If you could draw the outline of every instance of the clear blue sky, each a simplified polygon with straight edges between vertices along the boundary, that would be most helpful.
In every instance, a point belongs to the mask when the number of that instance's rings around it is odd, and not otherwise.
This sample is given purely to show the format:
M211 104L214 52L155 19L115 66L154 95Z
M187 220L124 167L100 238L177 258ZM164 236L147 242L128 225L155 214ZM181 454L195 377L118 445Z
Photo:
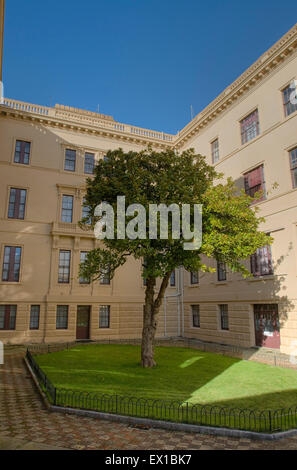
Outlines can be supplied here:
M297 2L282 0L250 0L246 2L239 0L86 0L7 0L4 45L4 84L7 97L44 105L59 103L96 111L99 103L101 113L113 115L116 120L144 127L175 133L190 121L190 104L194 109L194 115L200 111L288 30L297 22Z

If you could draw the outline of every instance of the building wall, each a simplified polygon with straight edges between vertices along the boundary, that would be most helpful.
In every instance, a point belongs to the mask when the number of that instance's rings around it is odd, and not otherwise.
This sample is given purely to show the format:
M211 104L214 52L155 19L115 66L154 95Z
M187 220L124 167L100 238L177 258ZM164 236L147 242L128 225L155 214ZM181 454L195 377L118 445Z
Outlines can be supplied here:
M81 217L85 181L84 166L84 151L94 151L97 160L102 158L107 150L121 147L125 150L139 150L145 147L145 142L129 142L119 141L111 137L99 137L69 129L57 128L42 122L33 122L1 114L0 122L1 162L0 210L1 226L0 234L1 268L3 261L4 246L22 246L20 282L16 283L0 281L0 305L17 305L16 330L0 331L0 339L6 342L40 342L73 341L76 337L76 313L78 305L91 305L90 332L90 339L111 338L133 338L141 336L144 298L144 288L141 273L141 261L129 259L125 265L119 269L109 285L101 285L99 281L89 285L79 283L78 274L81 251L88 251L95 248L98 243L91 232L81 230L77 224ZM25 220L8 219L9 192L11 187L27 190ZM70 283L66 284L58 284L58 262L60 249L71 250ZM15 140L31 141L30 165L14 163ZM74 199L72 223L61 222L61 203L63 194L72 195ZM56 330L56 305L69 305L68 330ZM64 170L65 148L77 149L76 172L71 172ZM41 305L39 330L29 330L30 307L33 303ZM99 328L99 305L110 305L110 329ZM164 333L164 318L161 310L159 324L158 337ZM171 323L169 329L175 336L178 332Z
M274 275L254 278L245 280L238 274L228 273L226 282L217 282L217 274L202 274L199 287L185 286L185 335L201 339L245 346L255 346L255 339L253 313L253 304L266 303L278 303L281 328L281 351L290 353L293 347L292 340L297 338L297 297L296 293L297 259L297 188L293 188L290 167L289 150L297 146L297 111L285 118L281 92L292 80L296 79L297 61L297 53L295 52L249 92L245 93L223 113L199 131L197 135L187 142L181 149L194 147L195 151L207 156L208 163L211 163L211 143L214 139L219 138L220 159L215 165L216 170L232 177L240 188L244 187L243 174L263 163L267 198L258 204L259 216L265 217L265 223L261 224L261 229L270 233L274 240L272 247L272 255L274 267ZM259 113L260 135L241 146L240 121L257 108ZM221 331L218 323L218 304L229 304L229 331ZM200 304L201 314L201 328L191 328L190 304ZM207 263L216 268L215 263Z
M243 175L247 171L263 163L267 196L259 205L259 214L267 218L262 228L273 236L272 254L274 266L274 275L244 280L239 274L227 272L227 281L217 281L217 274L200 273L199 285L191 285L189 272L177 272L177 280L183 287L181 292L175 287L169 287L159 315L158 337L182 335L199 339L249 347L255 345L253 305L260 303L278 303L281 325L281 351L290 352L292 341L297 339L297 312L296 287L297 265L297 190L292 187L288 151L297 144L296 130L297 112L285 118L281 90L296 77L297 63L297 26L266 53L176 136L172 136L115 122L111 117L65 107L49 108L8 100L0 108L0 170L2 183L0 187L0 262L2 266L4 245L23 246L20 283L0 282L0 305L17 304L16 330L0 332L0 340L17 343L71 341L76 338L76 306L87 305L91 306L90 339L141 337L144 296L144 288L141 273L141 262L131 259L118 270L110 285L80 285L78 279L78 269L81 251L93 249L97 243L92 234L81 230L76 223L80 220L85 178L83 167L84 151L92 151L99 160L110 149L139 150L151 144L158 150L169 147L181 150L193 147L211 163L211 142L219 137L220 160L215 164L217 170L234 179L239 187L243 187ZM14 220L7 217L9 191L11 187L28 189L25 220ZM241 145L240 120L257 108L259 112L260 135L245 145ZM60 249L71 250L71 274L69 284L58 284L58 255ZM16 139L31 141L30 165L21 165L13 162ZM62 194L74 195L73 223L60 222ZM67 330L56 330L56 305L69 305L69 321ZM77 150L77 166L75 172L64 171L64 157L66 147ZM99 329L98 318L100 305L110 305L111 316L110 329ZM38 330L29 330L30 307L33 303L41 305L40 326ZM221 331L217 306L223 303L229 305L229 331ZM191 305L200 305L201 328L192 327ZM216 268L215 260L206 260L207 264Z

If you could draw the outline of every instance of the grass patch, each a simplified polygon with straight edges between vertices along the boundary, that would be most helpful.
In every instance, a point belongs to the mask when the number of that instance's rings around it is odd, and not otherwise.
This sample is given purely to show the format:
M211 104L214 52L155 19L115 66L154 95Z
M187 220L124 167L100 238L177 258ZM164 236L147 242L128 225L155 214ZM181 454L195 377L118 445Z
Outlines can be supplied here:
M213 353L203 352L195 349L172 347L156 347L155 351L157 367L152 369L143 369L140 365L140 347L128 345L107 345L92 344L88 345L79 345L72 349L34 357L36 361L56 387L84 391L157 399L185 401L195 404L214 404L222 406L241 408L276 409L297 406L297 371L229 357Z

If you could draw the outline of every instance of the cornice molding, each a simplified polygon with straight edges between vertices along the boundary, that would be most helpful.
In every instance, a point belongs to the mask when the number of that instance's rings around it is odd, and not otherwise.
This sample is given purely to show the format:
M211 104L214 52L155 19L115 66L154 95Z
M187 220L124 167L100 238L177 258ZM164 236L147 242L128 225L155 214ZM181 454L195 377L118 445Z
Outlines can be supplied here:
M35 113L24 109L16 109L5 104L0 104L0 116L26 121L64 130L75 132L106 138L129 143L133 143L137 145L144 146L150 145L156 148L172 148L174 135L172 137L172 141L163 140L150 136L148 139L145 135L141 135L141 133L162 134L157 132L144 129L139 129L139 136L136 132L131 134L122 130L126 126L111 120L107 120L115 124L115 129L110 128L100 127L100 125L94 125L82 122L76 122L70 118L71 114L63 114L63 117L49 116L51 115L45 113L46 107L39 107L39 111ZM29 107L35 109L34 106L27 103L23 103L24 107ZM138 127L134 129L138 132ZM52 110L57 108L48 108ZM13 100L5 100L9 102Z
M177 138L174 143L176 148L180 148L190 139L199 133L199 131L224 112L244 95L249 92L256 85L257 85L289 58L297 51L297 24L267 51L236 80L229 86L185 127L178 133Z

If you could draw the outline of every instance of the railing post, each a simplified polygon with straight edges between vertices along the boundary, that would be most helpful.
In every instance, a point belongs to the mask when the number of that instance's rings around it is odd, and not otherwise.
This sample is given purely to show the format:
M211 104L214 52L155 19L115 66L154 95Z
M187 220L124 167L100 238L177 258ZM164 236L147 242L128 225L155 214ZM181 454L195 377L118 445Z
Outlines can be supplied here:
M116 395L116 414L118 414L118 395Z
M53 404L54 405L56 405L56 386L54 389Z
M272 423L271 410L268 411L269 417L269 431L272 432Z
M186 402L186 423L188 423L189 419L189 404L190 403Z

